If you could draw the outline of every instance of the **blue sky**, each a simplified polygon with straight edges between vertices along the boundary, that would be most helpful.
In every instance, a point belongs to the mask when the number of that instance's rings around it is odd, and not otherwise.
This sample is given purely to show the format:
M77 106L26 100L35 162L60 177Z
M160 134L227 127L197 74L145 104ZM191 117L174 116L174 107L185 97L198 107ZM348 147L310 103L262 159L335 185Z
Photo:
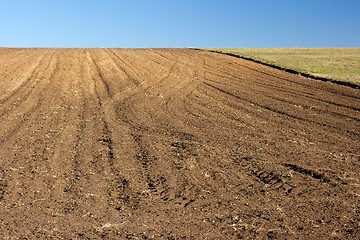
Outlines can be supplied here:
M355 0L0 0L0 46L5 47L181 47L360 47L360 0Z

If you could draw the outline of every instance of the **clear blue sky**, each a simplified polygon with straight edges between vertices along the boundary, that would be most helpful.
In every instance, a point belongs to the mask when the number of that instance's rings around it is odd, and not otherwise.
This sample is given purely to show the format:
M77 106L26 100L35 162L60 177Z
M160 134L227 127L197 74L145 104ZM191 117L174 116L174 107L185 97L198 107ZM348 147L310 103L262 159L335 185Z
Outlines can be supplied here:
M360 0L0 0L0 46L5 47L360 47Z

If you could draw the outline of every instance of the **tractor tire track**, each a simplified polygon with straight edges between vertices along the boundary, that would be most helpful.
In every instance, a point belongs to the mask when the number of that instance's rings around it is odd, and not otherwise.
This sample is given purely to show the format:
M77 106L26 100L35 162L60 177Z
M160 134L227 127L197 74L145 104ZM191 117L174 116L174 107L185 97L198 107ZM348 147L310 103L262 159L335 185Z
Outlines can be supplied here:
M43 100L45 96L46 91L50 88L52 79L56 72L57 67L56 66L57 62L54 60L50 62L47 68L43 71L47 71L50 66L51 62L53 64L52 69L49 78L45 79L42 79L44 82L41 87L43 87L39 89L38 87L36 90L41 92L34 97L38 99L30 99L29 102L26 102L27 99L29 99L29 96L33 91L30 92L25 94L26 98L24 96L24 101L22 101L20 106L25 104L24 110L25 108L25 112L21 112L18 110L21 114L20 116L20 120L13 122L17 125L12 126L3 136L0 140L0 144L2 144L10 139L12 135L16 134L21 128L22 125L26 122L30 120L32 115L33 115L43 102ZM2 116L2 118L8 114L10 114L5 112ZM10 126L13 124L12 123L8 125Z

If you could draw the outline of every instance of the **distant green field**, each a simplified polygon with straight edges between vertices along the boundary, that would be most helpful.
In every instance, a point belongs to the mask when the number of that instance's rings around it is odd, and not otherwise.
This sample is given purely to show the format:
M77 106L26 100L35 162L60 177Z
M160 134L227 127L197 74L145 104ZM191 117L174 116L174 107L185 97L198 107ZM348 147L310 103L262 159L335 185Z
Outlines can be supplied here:
M269 48L220 48L216 49L206 49L208 50L212 50L235 54L241 56L247 57L267 63L268 63L282 67L296 70L300 72L307 73L317 76L324 77L336 80L351 82L360 84L360 48Z

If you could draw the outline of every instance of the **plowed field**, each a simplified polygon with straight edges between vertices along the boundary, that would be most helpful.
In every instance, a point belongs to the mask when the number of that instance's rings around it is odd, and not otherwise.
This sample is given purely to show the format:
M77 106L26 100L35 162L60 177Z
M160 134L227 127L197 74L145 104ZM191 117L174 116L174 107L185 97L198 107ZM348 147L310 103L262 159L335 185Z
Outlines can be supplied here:
M149 239L295 239L357 239L360 235L360 90L305 78L244 60L209 52L179 49L0 49L0 239L7 239Z

